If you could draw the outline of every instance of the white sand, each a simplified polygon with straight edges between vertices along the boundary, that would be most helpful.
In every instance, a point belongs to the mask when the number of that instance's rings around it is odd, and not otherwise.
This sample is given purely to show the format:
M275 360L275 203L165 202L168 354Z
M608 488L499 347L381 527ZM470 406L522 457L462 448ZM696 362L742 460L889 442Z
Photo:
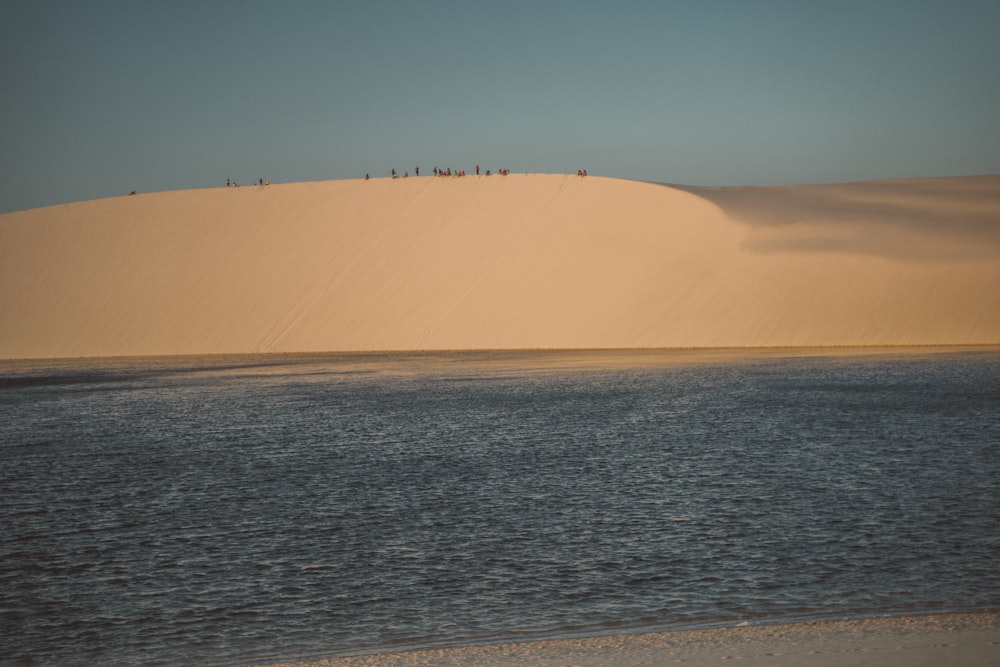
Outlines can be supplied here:
M885 667L995 667L1000 664L1000 612L851 620L612 636L413 651L397 653L335 658L310 662L284 663L288 667L463 667L473 665L484 667L532 666L537 667L625 667L682 664L697 667L716 665L755 667L806 665L810 667L846 667L878 665Z
M788 188L680 189L608 178L517 174L509 176L356 180L158 193L62 205L0 216L0 358L364 350L1000 344L1000 176Z

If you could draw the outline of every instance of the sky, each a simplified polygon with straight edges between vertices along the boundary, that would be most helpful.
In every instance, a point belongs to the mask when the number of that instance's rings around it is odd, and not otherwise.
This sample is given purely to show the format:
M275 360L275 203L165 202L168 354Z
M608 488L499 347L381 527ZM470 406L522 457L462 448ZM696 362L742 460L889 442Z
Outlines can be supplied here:
M509 168L514 172L591 174L688 185L742 185L839 182L875 179L1000 173L1000 1L849 0L630 1L550 0L297 1L149 0L143 2L7 0L0 7L0 212L141 192L224 186L227 177L244 184L264 177L274 183L389 176L390 170L429 173L434 168Z

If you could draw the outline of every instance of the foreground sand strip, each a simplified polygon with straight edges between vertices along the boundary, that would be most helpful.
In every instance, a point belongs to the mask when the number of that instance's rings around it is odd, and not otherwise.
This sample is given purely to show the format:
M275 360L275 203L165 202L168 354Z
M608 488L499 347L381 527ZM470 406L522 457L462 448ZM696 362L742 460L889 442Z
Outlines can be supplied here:
M565 639L334 658L310 662L283 663L283 667L457 667L461 666L510 667L518 665L545 667L623 667L680 664L698 666L718 665L840 667L867 665L894 667L934 667L957 664L966 667L994 667L1000 664L1000 612L881 618L740 627L708 630L605 636L577 639Z

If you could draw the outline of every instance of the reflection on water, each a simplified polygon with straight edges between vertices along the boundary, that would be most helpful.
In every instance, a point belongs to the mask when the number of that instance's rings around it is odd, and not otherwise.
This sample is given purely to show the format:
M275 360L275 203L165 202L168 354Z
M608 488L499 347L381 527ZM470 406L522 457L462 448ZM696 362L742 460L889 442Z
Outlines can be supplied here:
M1000 455L1000 350L986 348L851 350L428 353L173 358L0 363L0 600L0 654L12 662L218 664L510 638L894 612L955 610L1000 606Z

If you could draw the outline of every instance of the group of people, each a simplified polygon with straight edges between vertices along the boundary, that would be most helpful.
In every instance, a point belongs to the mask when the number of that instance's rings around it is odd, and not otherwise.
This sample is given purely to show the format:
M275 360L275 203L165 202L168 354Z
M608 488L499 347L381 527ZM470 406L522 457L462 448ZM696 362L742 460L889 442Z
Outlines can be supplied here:
M434 172L436 176L456 176L463 177L467 174L465 170L456 170L454 173L450 168L446 170L440 170L435 167ZM504 175L508 175L511 171L508 169L501 169L496 171L497 174ZM477 164L475 170L475 175L481 175L480 168ZM484 172L486 176L492 175L491 169Z
M433 170L433 175L441 177L452 177L450 176L462 177L466 175L465 170L440 169L435 166ZM504 168L494 172L499 175L509 175L511 170ZM393 180L401 177L393 167L390 172ZM475 169L475 175L481 175L480 166L476 164ZM401 178L409 178L409 171L404 171ZM419 165L414 170L415 176L420 176ZM490 170L486 170L484 175L489 176L495 173ZM365 180L370 180L370 173L365 173Z
M228 178L226 180L226 187L239 187L235 180ZM269 185L269 179L260 178L258 184L258 185L262 186Z
M453 175L451 169L444 171L435 169L435 174L441 176L449 176ZM494 173L501 175L510 175L510 169L499 169ZM475 175L481 175L480 165L475 165ZM465 176L466 174L465 170L460 170L454 173L459 176ZM487 169L484 173L487 176L491 175L495 172Z
M453 176L462 177L466 175L465 170L440 169L435 166L432 173L436 176L450 177ZM509 175L511 170L503 168L494 172L499 175ZM394 179L400 178L395 168L391 168L391 177ZM587 170L583 169L577 169L577 176L587 176ZM480 166L476 164L475 169L476 176L481 175ZM416 176L420 176L419 165L414 170ZM409 178L409 173L405 170L401 178ZM487 170L483 173L487 176L493 175L491 170ZM365 173L365 180L370 180L370 173Z

